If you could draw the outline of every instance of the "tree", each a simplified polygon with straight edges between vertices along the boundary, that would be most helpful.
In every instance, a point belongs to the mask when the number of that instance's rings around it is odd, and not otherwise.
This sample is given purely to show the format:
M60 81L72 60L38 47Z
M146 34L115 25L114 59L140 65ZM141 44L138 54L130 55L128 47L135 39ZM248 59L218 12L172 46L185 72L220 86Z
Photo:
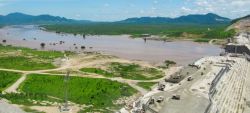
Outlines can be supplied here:
M44 48L46 44L45 43L41 43L40 45L43 49Z
M81 49L85 49L86 47L85 46L81 46Z
M8 42L6 40L2 40L3 44L4 43Z

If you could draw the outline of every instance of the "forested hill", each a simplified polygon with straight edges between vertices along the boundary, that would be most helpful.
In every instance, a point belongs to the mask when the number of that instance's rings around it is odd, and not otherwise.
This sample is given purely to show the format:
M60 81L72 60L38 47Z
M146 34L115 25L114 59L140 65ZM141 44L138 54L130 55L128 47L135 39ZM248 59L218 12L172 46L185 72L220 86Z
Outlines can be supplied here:
M146 23L155 23L153 24L162 23L168 23L185 24L225 24L230 23L231 20L228 18L222 17L212 13L210 13L203 15L197 14L193 15L181 16L176 18L160 17L145 17L135 18L131 18L121 21L118 22L121 23L137 23L141 24Z
M60 24L67 23L82 23L91 22L89 21L81 20L81 21L70 19L65 18L63 17L47 15L40 15L36 16L20 13L11 13L5 16L0 15L0 24L3 25L11 25L28 24L58 24L62 23Z
M195 14L191 15L176 17L178 18L158 17L147 17L133 18L129 18L121 21L107 22L100 22L103 23L110 23L115 24L113 23L133 24L164 24L168 23L175 24L229 24L231 20L227 18L223 17L217 15L212 13L210 13L203 15L199 14ZM94 22L86 20L80 20L68 19L64 17L55 16L47 15L40 15L36 16L20 13L11 13L9 14L4 16L0 15L0 24L5 25L10 25L29 24L77 24L96 23L101 23L99 22Z

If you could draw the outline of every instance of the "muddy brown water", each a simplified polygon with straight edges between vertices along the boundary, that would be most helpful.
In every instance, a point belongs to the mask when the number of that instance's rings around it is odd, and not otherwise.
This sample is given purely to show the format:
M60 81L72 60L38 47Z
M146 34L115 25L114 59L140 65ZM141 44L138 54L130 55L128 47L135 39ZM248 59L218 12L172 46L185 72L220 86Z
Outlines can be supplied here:
M48 32L40 29L39 27L31 25L26 25L24 26L8 26L0 29L0 38L1 44L3 39L7 40L6 44L10 45L26 47L37 49L41 49L40 43L44 42L46 44L44 49L49 50L58 50L62 51L66 50L75 51L95 51L112 55L131 60L139 60L146 61L150 63L154 64L162 62L167 59L172 60L176 62L180 65L186 65L195 61L205 56L210 56L217 55L223 50L219 46L202 43L198 43L189 41L181 41L167 42L152 40L147 40L145 44L144 40L139 38L135 39L130 38L128 35L116 35L112 36L104 35L96 36L98 35L92 36L86 36L85 39L81 35L63 34L59 34L52 32ZM81 50L81 46L85 46L86 48L85 50ZM60 41L66 42L61 44L60 45Z

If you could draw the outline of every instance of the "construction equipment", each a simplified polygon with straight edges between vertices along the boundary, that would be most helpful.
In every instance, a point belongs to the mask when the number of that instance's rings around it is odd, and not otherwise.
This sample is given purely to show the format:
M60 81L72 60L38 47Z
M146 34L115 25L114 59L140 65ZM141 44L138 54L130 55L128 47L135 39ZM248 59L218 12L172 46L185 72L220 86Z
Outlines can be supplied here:
M194 79L192 77L188 77L187 81L192 81Z
M161 97L157 98L156 102L160 103L164 101L164 97L163 96L159 96Z
M158 86L158 90L163 91L164 91L165 87L165 85L163 84L159 84Z
M180 100L180 95L174 95L173 94L172 99L176 100Z

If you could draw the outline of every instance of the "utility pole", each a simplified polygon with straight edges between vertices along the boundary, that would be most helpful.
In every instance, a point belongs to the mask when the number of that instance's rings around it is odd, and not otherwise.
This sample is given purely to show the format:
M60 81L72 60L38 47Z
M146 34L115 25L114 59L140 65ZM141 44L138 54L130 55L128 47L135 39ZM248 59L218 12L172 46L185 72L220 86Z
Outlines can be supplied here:
M60 111L63 112L67 112L71 110L67 107L69 107L68 104L68 87L69 77L70 71L67 71L66 75L64 77L64 104L61 109Z

